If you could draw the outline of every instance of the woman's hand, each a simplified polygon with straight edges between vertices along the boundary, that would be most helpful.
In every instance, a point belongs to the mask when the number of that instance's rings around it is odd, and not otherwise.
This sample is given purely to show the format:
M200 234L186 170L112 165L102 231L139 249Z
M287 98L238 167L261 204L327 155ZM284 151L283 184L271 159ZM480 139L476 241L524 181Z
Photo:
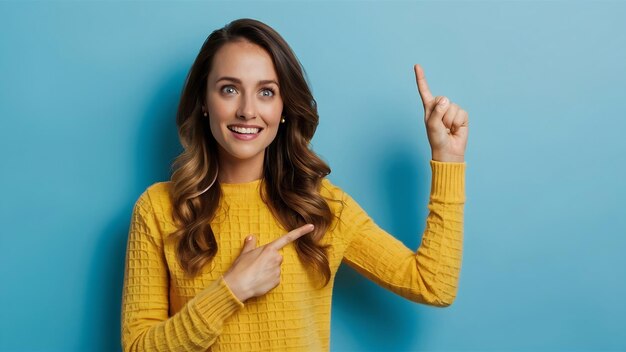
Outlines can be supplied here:
M280 268L283 258L279 251L283 247L315 229L313 225L309 224L295 229L273 241L257 248L256 245L256 238L253 236L248 236L244 242L242 250L240 254L223 277L225 282L238 299L243 302L249 298L263 295L275 287L280 283Z
M433 160L444 162L464 162L464 156L467 143L468 133L468 113L456 104L452 103L444 96L433 97L428 87L422 67L418 63L414 67L418 90L424 107L424 117Z

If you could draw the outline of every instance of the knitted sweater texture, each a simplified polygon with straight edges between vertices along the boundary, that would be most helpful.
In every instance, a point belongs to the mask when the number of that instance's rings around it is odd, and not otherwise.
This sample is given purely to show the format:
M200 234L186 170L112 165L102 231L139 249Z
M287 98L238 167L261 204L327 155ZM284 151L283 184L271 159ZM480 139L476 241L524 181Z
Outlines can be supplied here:
M176 257L176 243L170 235L175 229L169 192L170 182L155 182L143 192L134 205L128 237L121 309L121 343L124 351L329 351L330 340L331 295L336 272L342 262L383 287L414 302L441 307L449 306L456 298L462 259L463 231L463 211L465 200L465 163L452 163L430 160L432 174L428 216L419 249L413 251L376 224L351 196L324 178L320 192L323 197L342 201L327 203L338 217L322 239L322 244L331 244L328 255L332 276L328 285L320 289L320 280L310 275L299 259L292 242L280 250L283 256L280 284L264 295L241 302L224 282L223 275L240 253L246 236L255 233L259 247L289 232L277 222L259 195L260 180L236 184L220 184L223 194L216 215L211 223L218 245L217 256L194 278L186 276Z

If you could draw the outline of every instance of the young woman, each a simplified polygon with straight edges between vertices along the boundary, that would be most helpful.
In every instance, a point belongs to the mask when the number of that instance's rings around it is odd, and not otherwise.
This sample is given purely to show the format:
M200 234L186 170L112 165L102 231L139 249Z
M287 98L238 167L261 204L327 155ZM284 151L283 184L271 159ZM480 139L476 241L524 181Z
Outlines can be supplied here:
M462 255L465 155L468 131L468 113L444 97L431 95L420 65L414 65L417 85L423 104L428 137L432 150L432 180L428 216L421 244L415 253L377 225L353 199L326 178L331 169L308 146L318 124L317 107L297 58L282 37L266 24L252 19L239 19L212 33L204 43L186 79L177 114L178 133L185 151L175 160L171 181L154 183L142 193L134 206L127 247L121 316L121 332L123 351L251 351L270 350L317 351L329 349L331 294L337 270L342 261L380 285L414 302L443 307L450 305L456 297Z

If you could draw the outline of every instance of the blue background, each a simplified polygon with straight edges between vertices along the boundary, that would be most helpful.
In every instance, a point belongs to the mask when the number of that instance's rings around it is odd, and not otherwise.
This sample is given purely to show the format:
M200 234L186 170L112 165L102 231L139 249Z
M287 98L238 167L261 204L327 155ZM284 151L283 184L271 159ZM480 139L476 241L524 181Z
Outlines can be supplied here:
M445 95L469 112L470 126L467 154L464 258L458 297L453 305L444 309L415 304L380 288L343 265L334 292L331 343L332 351L487 350L626 350L626 219L624 174L626 170L626 3L614 1L590 2L296 2L266 2L0 2L0 100L2 171L0 258L2 317L0 324L0 350L95 351L119 350L119 315L127 234L133 202L149 184L168 179L171 160L180 152L174 116L184 77L209 32L239 17L254 17L274 27L291 45L304 66L319 106L320 124L312 146L333 169L330 179L354 197L379 225L416 250L425 224L430 186L430 152L412 66L421 63L434 95Z

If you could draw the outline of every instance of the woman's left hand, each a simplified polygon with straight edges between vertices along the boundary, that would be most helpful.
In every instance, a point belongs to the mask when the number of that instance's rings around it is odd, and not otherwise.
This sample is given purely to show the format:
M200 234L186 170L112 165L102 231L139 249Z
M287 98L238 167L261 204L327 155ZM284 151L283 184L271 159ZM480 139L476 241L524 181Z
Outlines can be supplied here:
M464 156L467 143L468 133L468 113L456 104L452 103L444 96L433 97L428 87L422 67L418 63L414 67L418 90L424 107L424 117L433 160L444 162L464 162Z

